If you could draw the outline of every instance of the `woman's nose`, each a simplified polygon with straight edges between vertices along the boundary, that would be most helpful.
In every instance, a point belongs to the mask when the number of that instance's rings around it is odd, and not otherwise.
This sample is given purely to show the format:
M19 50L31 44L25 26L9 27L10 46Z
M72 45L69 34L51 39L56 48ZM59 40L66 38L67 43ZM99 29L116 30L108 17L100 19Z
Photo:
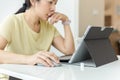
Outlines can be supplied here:
M55 11L56 8L55 5L52 5L51 7L51 11Z

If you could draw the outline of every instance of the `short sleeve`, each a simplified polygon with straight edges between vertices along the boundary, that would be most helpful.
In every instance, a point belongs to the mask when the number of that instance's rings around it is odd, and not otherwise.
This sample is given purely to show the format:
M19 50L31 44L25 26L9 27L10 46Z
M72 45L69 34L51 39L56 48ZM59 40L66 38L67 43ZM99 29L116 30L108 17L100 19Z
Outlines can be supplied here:
M2 23L0 23L0 35L3 37L9 42L11 41L12 32L14 24L14 15L10 15L8 16L4 19Z

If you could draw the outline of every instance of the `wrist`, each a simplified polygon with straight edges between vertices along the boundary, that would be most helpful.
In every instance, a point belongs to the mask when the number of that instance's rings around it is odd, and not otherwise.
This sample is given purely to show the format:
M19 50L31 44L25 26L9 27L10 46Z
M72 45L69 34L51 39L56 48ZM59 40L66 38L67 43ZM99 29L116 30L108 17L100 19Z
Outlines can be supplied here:
M30 65L30 60L31 62L30 58L31 56L30 55L26 55L25 58L25 64Z
M67 20L61 23L64 25L70 25L71 21L72 20L67 19L69 20Z

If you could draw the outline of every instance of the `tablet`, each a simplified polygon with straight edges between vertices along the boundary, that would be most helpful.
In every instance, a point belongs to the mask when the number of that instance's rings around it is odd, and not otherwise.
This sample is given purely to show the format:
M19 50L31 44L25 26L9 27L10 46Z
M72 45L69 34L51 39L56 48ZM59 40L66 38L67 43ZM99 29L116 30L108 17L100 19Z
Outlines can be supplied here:
M71 57L70 55L68 60L68 57L67 60L65 60L66 58L67 57L61 57L60 60L61 61L68 61L68 63L73 64L81 65L79 64L82 62L84 62L86 66L98 67L99 66L112 62L118 60L118 59L114 50L111 45L110 40L109 42L109 37L113 30L113 28L104 27L92 26L88 26L86 30L82 39L81 38L81 43L79 43L79 45L77 49L73 55Z

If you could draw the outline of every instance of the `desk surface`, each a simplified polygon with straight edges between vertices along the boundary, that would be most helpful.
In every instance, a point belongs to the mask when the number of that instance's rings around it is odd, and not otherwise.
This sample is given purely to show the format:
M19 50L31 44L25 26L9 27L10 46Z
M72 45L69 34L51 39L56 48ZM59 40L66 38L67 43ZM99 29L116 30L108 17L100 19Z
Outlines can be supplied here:
M61 67L51 67L53 68L38 66L23 65L9 64L0 64L0 73L2 73L15 77L26 80L120 80L120 60L116 61L115 61L111 63L101 66L97 68L89 67L85 67L84 71L83 72L80 68L80 66L68 65L63 64Z

